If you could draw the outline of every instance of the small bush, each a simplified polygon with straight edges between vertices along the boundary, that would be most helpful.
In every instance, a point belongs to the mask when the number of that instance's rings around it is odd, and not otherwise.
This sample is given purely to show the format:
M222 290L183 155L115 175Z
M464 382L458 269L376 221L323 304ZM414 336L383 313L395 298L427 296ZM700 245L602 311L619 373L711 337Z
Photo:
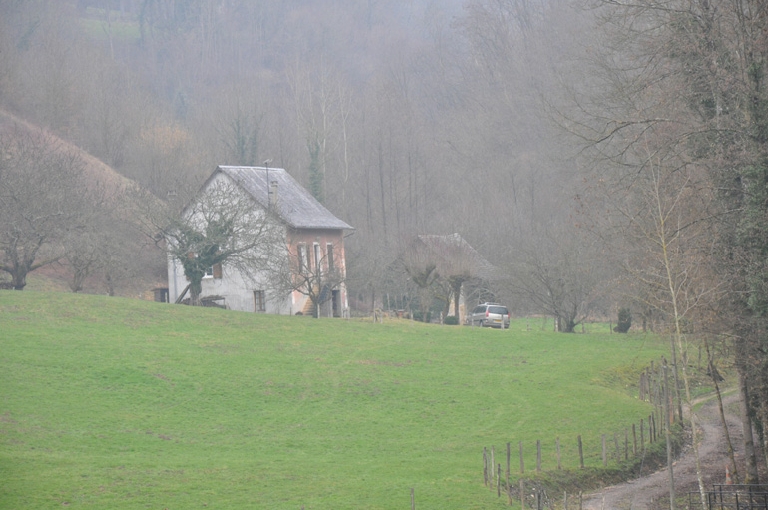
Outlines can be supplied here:
M444 324L447 325L458 325L459 323L459 317L457 316L446 316L444 319Z
M631 312L629 308L621 308L618 313L618 322L615 331L619 333L627 333L631 326L632 319Z

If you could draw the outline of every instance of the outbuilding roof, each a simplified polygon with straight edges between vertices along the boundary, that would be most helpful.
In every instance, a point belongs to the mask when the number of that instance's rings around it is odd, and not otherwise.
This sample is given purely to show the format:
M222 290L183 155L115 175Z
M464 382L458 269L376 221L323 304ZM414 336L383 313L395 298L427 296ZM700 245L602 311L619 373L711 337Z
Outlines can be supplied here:
M459 233L445 235L418 235L417 238L433 255L441 258L448 264L452 263L457 266L470 269L472 276L487 280L492 280L498 277L500 273L498 269L469 244Z
M256 202L266 209L269 205L269 183L274 181L277 185L277 198L273 207L278 216L291 227L306 229L354 229L349 225L335 216L319 202L285 170L281 168L252 167L240 166L222 166L217 167L216 173L221 172L228 176L244 190L251 195Z

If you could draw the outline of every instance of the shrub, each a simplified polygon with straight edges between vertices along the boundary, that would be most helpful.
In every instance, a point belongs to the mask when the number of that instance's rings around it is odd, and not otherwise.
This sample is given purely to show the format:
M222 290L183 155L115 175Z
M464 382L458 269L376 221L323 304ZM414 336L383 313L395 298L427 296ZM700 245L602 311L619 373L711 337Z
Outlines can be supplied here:
M458 325L459 323L459 317L457 316L446 316L444 319L444 324L447 325Z
M632 319L631 312L629 308L620 308L618 314L618 322L615 331L619 333L627 333L631 326Z

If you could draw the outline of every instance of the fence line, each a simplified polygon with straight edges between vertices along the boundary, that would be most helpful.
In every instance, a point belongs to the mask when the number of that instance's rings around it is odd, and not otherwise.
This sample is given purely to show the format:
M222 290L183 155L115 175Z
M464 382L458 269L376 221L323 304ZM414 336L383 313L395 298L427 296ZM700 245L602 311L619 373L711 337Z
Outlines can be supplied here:
M602 467L608 467L609 463L620 464L634 458L644 456L648 447L659 440L662 432L657 424L664 424L668 415L671 423L675 423L675 407L674 396L677 392L670 390L664 383L664 373L671 368L663 356L657 366L653 361L640 374L638 381L638 398L652 404L652 410L649 415L612 434L612 452L608 451L610 434L599 435L600 446L586 444L586 458L593 461L585 464L585 445L581 435L577 435L575 443L578 461L578 468L583 469L586 464L595 465L594 459L599 455ZM511 482L512 442L506 442L506 472L502 479L502 464L494 461L495 446L483 447L483 464L484 484L492 490L495 488L499 498L504 491L508 494L510 505L513 500L513 491L518 490L521 503L526 496L522 475L525 475L524 441L518 441L519 478L519 487L513 487ZM556 437L554 443L554 454L556 470L561 470L564 463L563 454L563 444L560 437ZM542 471L542 442L538 438L535 442L535 452L536 458L535 469L537 473ZM535 508L539 508L547 498L541 489L534 487L529 496L534 499ZM565 455L565 464L575 466L577 460L572 456ZM568 495L564 494L564 504L567 505ZM671 384L678 384L673 376Z
M709 490L705 491L705 498L706 506L702 508L705 510L768 510L768 486L757 484L749 485L725 484L727 485L714 484ZM701 496L699 492L688 492L688 510L697 510L702 509Z

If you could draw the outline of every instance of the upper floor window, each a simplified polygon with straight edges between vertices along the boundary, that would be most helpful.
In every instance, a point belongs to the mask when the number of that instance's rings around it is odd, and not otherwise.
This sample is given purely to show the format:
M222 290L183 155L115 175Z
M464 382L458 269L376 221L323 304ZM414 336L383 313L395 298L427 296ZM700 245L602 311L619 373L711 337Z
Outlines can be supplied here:
M334 264L334 257L333 246L330 242L327 245L327 256L326 256L328 268L329 272L333 272L335 267Z
M300 274L307 274L309 271L309 262L307 254L307 248L305 244L299 244L297 248L298 264Z
M320 246L317 242L313 246L315 270L318 275L322 272L321 267L321 253Z

